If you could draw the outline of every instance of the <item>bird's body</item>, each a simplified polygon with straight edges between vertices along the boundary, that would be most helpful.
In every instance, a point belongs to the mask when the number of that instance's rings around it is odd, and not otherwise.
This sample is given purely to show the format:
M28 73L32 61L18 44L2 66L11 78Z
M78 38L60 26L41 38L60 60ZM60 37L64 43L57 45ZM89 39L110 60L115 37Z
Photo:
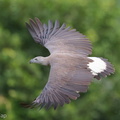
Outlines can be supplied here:
M35 23L31 18L30 20L30 24L26 24L28 29L35 41L36 42L44 46L50 51L50 55L47 57L43 57L39 56L34 58L30 60L30 63L36 63L44 65L50 65L51 68L50 71L49 79L41 94L33 101L33 106L39 106L48 108L52 105L53 105L55 110L59 104L60 105L62 106L66 103L70 103L70 99L76 99L80 96L79 93L83 92L87 92L88 86L91 82L93 78L100 79L107 76L114 72L113 66L107 61L107 59L96 57L88 57L92 52L92 47L90 42L85 36L78 32L74 29L66 28L65 23L61 26L60 26L58 21L56 21L54 25L53 25L51 21L48 22L48 25L44 24L41 23L38 18L35 18Z

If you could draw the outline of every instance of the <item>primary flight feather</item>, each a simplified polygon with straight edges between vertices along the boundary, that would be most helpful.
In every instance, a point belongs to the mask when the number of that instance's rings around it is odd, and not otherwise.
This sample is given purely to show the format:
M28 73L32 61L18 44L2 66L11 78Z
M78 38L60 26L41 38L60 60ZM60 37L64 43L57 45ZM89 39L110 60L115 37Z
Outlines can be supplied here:
M43 57L39 56L34 58L30 60L30 63L36 63L46 65L50 65L50 72L48 81L44 88L42 92L32 103L31 107L35 107L40 106L41 108L44 107L48 108L52 106L56 109L58 105L62 106L66 103L70 103L71 98L72 99L77 99L80 95L79 93L87 91L88 87L91 82L93 78L100 79L107 76L114 72L114 69L110 62L109 63L107 59L96 57L88 57L92 52L92 46L88 38L84 35L76 31L76 29L71 29L64 24L61 27L59 23L56 19L54 25L49 19L48 24L42 24L38 18L35 18L35 20L30 19L29 23L25 23L30 33L35 41L36 42L42 45L47 48L50 52L50 55L47 57Z

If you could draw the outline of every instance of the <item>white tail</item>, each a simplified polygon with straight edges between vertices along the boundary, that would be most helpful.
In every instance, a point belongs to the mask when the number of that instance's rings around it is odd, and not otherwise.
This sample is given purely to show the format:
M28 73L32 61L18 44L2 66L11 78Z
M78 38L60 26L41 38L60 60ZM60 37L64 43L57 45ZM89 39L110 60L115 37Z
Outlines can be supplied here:
M100 79L102 77L107 77L105 76L112 74L110 73L114 73L114 69L111 63L110 62L109 63L107 59L96 57L87 57L92 60L94 61L92 63L91 61L88 65L89 70L90 69L92 74L93 74L96 79Z

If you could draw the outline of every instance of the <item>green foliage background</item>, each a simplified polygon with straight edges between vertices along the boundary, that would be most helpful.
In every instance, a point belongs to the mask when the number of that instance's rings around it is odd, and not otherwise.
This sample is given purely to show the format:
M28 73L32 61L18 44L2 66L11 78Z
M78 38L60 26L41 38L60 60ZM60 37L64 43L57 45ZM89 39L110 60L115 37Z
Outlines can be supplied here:
M119 120L120 118L120 61L119 63L120 55L120 0L33 0L0 0L0 114L7 114L6 120L58 120ZM54 21L57 19L59 20L61 24L64 22L76 29L87 36L93 44L93 52L92 56L100 56L104 57L108 59L114 64L116 71L114 75L105 78L100 81L94 80L89 88L88 92L80 95L82 96L76 101L72 101L69 105L65 105L64 107L59 107L55 112L52 108L47 111L43 109L39 111L35 109L28 109L22 108L19 104L22 102L30 102L34 100L40 93L47 81L48 74L50 69L47 67L35 64L30 65L29 60L34 57L39 55L46 56L50 53L43 47L35 43L34 41L26 29L25 22L34 17L38 17L41 21L46 23L50 19Z

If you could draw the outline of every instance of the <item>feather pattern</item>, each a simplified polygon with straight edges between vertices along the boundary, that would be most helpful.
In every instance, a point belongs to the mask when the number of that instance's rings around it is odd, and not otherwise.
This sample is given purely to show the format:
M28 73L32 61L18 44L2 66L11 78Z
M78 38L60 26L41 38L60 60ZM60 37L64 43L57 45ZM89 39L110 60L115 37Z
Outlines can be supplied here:
M94 76L91 74L90 70L87 69L87 63L89 63L89 59L87 60L83 58L80 57L82 56L77 56L75 55L71 57L70 55L64 55L64 56L61 54L52 56L51 61L51 68L50 72L49 79L41 94L35 99L33 103L34 103L32 107L40 106L40 108L44 107L48 109L51 106L53 106L55 110L59 105L62 106L66 103L69 104L71 99L75 100L80 96L79 93L80 92L86 92L90 83ZM56 75L53 74L57 73L56 74ZM62 59L57 59L60 58ZM59 66L59 70L58 68ZM80 61L82 62L79 62ZM67 63L69 64L66 64Z
M35 41L36 42L46 47L50 52L50 53L57 52L70 52L71 50L71 53L80 54L86 56L92 53L92 47L90 42L85 36L78 32L74 29L70 29L70 27L66 27L65 23L64 25L63 23L61 27L60 24L58 20L56 20L54 26L53 24L49 19L48 24L49 25L43 24L42 24L38 18L35 18L35 21L31 19L30 18L29 25L27 22L26 25L30 33ZM62 49L61 47L62 44Z

